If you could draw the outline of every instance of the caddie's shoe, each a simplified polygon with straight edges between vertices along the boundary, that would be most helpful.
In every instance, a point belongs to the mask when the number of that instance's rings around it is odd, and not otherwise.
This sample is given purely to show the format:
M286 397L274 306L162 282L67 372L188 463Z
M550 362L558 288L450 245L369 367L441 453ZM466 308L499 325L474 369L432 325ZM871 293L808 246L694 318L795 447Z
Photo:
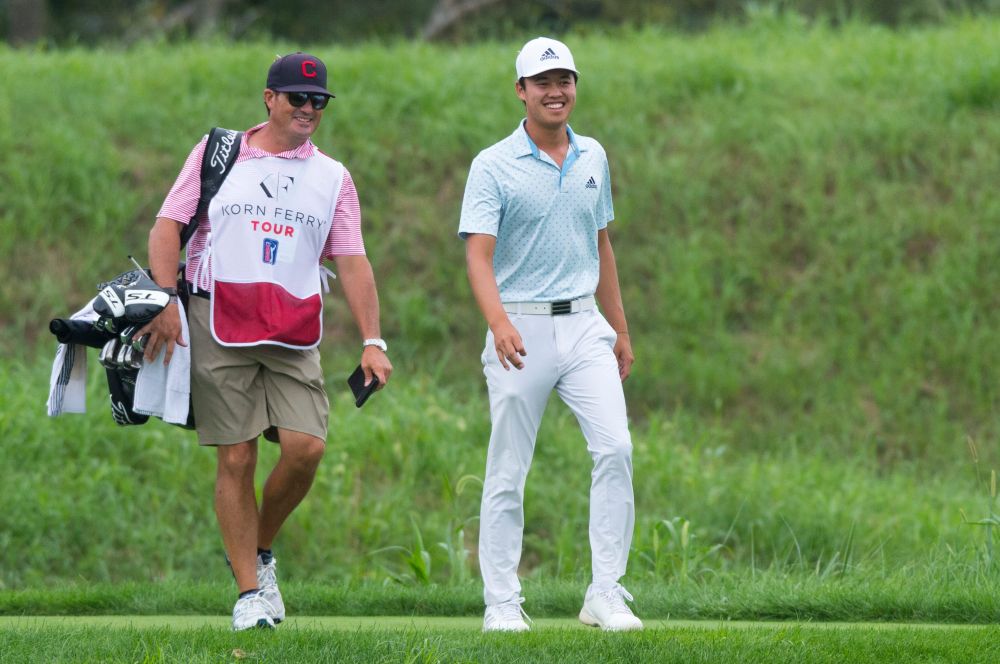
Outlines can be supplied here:
M583 607L579 615L579 620L584 624L600 628L606 631L619 631L642 630L643 624L640 619L635 616L629 607L625 604L625 600L633 601L633 598L623 586L617 584L610 589L602 592L596 592L593 586L588 589Z
M525 599L519 596L507 602L487 606L484 617L483 632L523 632L531 629L524 619L530 619L521 607Z
M269 609L268 614L275 624L282 622L286 616L284 604L276 580L276 564L275 559L272 555L259 554L257 558L257 565L256 569L259 591Z
M241 631L256 628L274 629L274 623L269 614L269 606L260 593L257 592L238 599L233 610L232 631Z

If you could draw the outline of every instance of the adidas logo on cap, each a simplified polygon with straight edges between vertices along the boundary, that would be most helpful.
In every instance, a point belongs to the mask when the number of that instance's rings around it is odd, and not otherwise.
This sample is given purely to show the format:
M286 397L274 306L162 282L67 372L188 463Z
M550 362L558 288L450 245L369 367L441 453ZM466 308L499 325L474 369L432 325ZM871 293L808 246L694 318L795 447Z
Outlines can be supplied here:
M541 54L540 61L550 60L554 59L558 60L559 56L554 52L552 48L548 48Z

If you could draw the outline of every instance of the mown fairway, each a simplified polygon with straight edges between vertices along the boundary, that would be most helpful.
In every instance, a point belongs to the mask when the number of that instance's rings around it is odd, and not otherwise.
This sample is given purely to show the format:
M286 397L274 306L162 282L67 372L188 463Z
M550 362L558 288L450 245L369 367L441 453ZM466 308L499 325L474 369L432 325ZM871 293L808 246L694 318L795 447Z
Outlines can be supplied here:
M633 423L637 526L626 584L646 620L707 619L996 623L1000 617L995 468L1000 468L999 290L1000 238L1000 21L984 17L896 31L853 24L834 29L764 12L748 24L684 37L651 30L568 36L582 72L574 130L601 139L611 160L617 218L612 230L638 364L626 387ZM106 411L103 378L92 353L87 415L44 417L52 348L46 321L73 312L93 295L96 283L128 268L126 254L143 255L151 221L190 146L213 124L242 128L260 121L262 74L273 53L308 47L327 60L336 94L315 142L350 168L361 196L366 242L380 285L384 327L397 371L391 386L358 412L343 382L357 361L356 334L339 291L327 298L323 353L332 407L328 451L312 492L276 543L280 574L297 616L350 615L462 616L473 626L481 613L475 551L479 494L489 423L479 361L484 329L465 282L457 219L468 164L477 151L512 131L521 112L509 79L516 43L487 43L459 48L400 42L380 45L146 44L126 50L0 51L0 252L0 473L0 615L227 614L233 600L211 504L215 457L186 432L160 424L118 429ZM821 630L807 625L691 628L667 622L661 629L630 638L548 628L521 640L483 639L471 628L332 630L309 623L271 635L230 635L217 630L5 622L0 631L0 661L229 661L240 648L246 661L622 660L699 661L892 661L994 661L994 629ZM524 575L530 614L544 622L574 616L588 578L587 499L590 460L571 414L554 399L542 427L526 500ZM277 450L262 443L261 468L270 468Z
M860 663L993 662L1000 653L997 627L966 627L721 623L683 624L667 622L651 624L643 633L605 634L569 621L540 620L530 634L482 636L478 621L459 619L305 619L280 626L275 632L228 634L221 618L180 619L166 615L160 622L124 617L112 619L0 619L0 648L6 662L79 662L102 661L175 662L584 662L692 662L708 664L739 662L855 662Z

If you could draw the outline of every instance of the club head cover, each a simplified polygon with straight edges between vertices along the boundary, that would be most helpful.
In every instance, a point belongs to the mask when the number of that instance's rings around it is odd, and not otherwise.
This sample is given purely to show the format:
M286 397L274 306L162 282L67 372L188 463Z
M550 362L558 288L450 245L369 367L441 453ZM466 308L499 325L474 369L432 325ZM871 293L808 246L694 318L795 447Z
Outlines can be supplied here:
M160 287L143 271L132 270L121 274L112 280L99 285L99 292L94 301L94 310L101 318L112 319L115 329L121 329L128 324L145 325L163 310L169 302L170 294Z

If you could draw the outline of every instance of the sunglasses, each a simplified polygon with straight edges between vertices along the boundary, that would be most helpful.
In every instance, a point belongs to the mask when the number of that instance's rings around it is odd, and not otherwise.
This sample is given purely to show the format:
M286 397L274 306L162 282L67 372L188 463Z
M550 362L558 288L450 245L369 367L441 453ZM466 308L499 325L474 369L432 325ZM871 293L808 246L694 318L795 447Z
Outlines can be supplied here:
M286 92L287 98L290 104L294 107L298 108L304 106L308 100L310 101L314 110L323 110L327 105L330 98L326 95L314 93L298 92Z

